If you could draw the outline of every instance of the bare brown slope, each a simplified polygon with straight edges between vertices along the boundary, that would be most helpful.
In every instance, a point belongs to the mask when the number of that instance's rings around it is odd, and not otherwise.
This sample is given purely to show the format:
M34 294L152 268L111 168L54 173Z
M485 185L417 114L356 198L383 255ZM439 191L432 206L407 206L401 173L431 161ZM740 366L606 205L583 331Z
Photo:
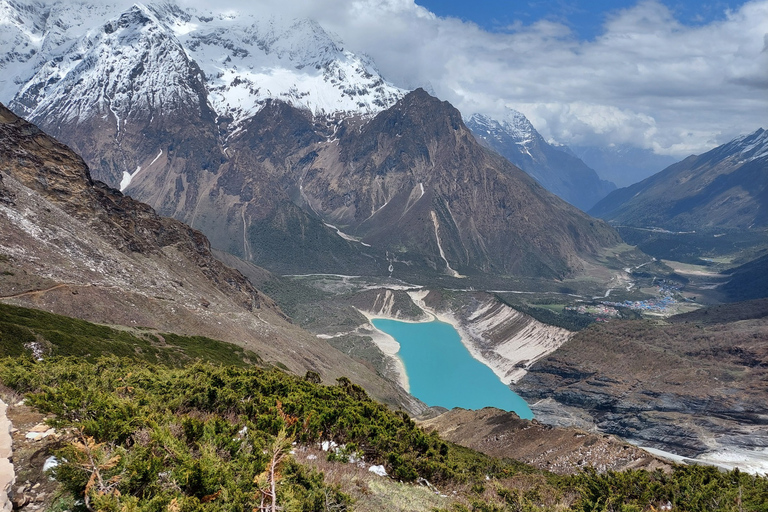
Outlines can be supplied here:
M588 432L573 428L552 427L538 422L520 419L516 414L492 408L487 408L477 411L454 409L434 418L421 422L422 427L435 430L445 439L495 457L510 457L558 474L573 474L586 467L593 467L600 472L643 468L651 470L670 466L649 453L609 435Z
M403 260L423 258L438 271L450 272L449 267L463 274L481 273L558 278L578 273L586 260L592 258L603 248L620 242L617 233L603 222L592 218L548 192L525 173L500 156L482 147L463 123L459 112L447 102L442 102L419 89L413 92L360 128L336 134L338 140L319 147L303 175L303 195L311 207L329 221L375 247L385 247Z
M86 164L73 152L0 105L0 243L3 269L0 278L0 296L11 302L97 322L156 329L192 335L202 335L235 343L254 351L268 361L279 362L298 374L313 369L329 380L345 375L364 385L374 396L387 402L418 408L403 392L317 338L290 324L271 300L260 293L238 272L226 267L212 256L207 238L181 222L156 215L151 208L91 179Z

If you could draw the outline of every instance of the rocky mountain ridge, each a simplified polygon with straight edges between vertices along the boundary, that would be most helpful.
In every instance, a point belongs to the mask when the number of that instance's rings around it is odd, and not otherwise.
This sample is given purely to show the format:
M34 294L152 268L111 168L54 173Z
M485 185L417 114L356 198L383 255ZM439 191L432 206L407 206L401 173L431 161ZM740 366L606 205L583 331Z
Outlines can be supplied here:
M565 149L548 143L535 129L528 119L520 112L508 108L507 114L504 119L499 120L480 114L473 114L466 122L467 126L481 143L497 152L533 177L548 190L577 207L585 211L616 188L612 183L602 179L580 159Z
M47 7L5 0L17 34L3 43L29 76L8 64L20 86L12 105L79 152L93 169L94 177L205 233L216 247L280 273L390 274L457 279L469 276L560 278L578 274L603 250L620 242L615 231L556 199L509 162L479 147L455 109L419 90L407 94L386 84L367 60L347 52L317 24L306 20L255 19L235 14L210 15L170 4L136 5L115 15L109 2L92 8L88 20L67 4L55 2Z
M367 245L402 248L393 255L405 263L422 258L426 266L456 277L478 271L506 275L562 276L578 270L582 257L619 242L618 237L579 211L551 195L524 173L504 159L478 145L455 108L418 89L358 129L343 133L338 140L317 147L301 174L301 197L312 210L335 225L344 226L345 232Z
M160 217L151 208L91 178L84 161L66 147L0 105L0 266L0 296L4 302L45 310L100 323L212 338L234 343L255 352L266 361L281 364L298 374L313 370L329 381L345 375L365 385L375 397L419 411L422 407L394 385L312 335L291 324L273 301L255 289L242 274L225 266L213 256L206 236L173 219Z
M749 135L743 136L699 156L691 156L632 186L611 193L590 210L591 214L618 224L642 227L659 227L672 230L723 229L742 229L765 228L768 224L768 133L761 128Z

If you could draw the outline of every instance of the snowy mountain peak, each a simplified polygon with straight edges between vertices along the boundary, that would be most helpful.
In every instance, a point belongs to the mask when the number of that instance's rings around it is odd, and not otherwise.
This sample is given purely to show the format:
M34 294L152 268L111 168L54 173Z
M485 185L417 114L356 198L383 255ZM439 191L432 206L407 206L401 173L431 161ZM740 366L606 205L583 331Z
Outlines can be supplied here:
M80 122L93 116L113 119L118 133L123 122L132 115L148 115L155 110L197 105L198 85L194 83L195 69L190 63L184 50L166 26L146 6L137 4L96 26L88 26L84 33L68 34L66 29L60 36L65 42L58 47L58 54L52 52L45 56L32 77L22 85L11 104L12 108L32 119L50 117L63 122Z
M313 20L260 17L232 12L219 14L183 7L173 2L137 3L126 9L103 1L42 3L26 0L0 0L0 101L11 103L16 111L30 118L57 113L57 119L70 120L96 115L125 119L136 106L162 103L164 107L189 103L187 98L198 95L198 85L186 83L189 77L200 75L205 99L222 119L228 120L231 130L262 108L269 99L279 99L322 116L371 116L392 105L407 92L386 83L369 58L345 50L342 43Z
M473 114L467 122L475 133L486 133L488 137L495 139L500 142L504 139L510 138L517 144L526 147L534 140L535 129L528 119L521 113L513 109L507 108L501 120L494 119L489 116L481 114Z
M737 151L741 160L750 161L760 158L768 157L768 132L760 127L757 131L749 135L743 136L736 139L725 147L733 145L736 153Z
M394 104L405 92L385 82L369 59L344 50L341 42L327 33L316 21L305 19L285 20L277 17L257 18L250 16L221 17L198 15L195 28L178 37L189 53L205 72L211 103L220 116L233 119L235 123L248 117L260 109L268 99L281 99L296 107L310 110L316 115L372 115Z

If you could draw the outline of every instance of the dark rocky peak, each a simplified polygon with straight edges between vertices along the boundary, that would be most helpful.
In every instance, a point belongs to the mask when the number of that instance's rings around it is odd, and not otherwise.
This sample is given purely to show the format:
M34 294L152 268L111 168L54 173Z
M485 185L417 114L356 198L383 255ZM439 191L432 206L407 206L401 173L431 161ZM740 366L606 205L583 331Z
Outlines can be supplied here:
M142 5L134 4L130 9L122 14L116 22L116 27L125 28L132 26L138 26L142 27L147 25L156 21L147 8ZM107 27L113 27L113 23L110 23L105 26L105 31L107 31Z
M389 151L394 144L398 147L396 158L409 162L420 161L431 162L437 150L432 148L454 147L461 136L471 138L471 134L464 125L459 111L449 103L435 98L420 88L409 93L390 108L382 112L361 128L356 135L353 130L347 138L342 139L341 155L343 160L352 162L369 159L367 164L371 164L370 155L379 151Z
M389 115L395 118L423 127L434 123L438 119L443 120L453 131L464 127L460 112L454 106L431 95L422 88L418 88L405 96L391 108L383 112L379 117ZM430 112L429 116L424 116L425 112Z
M320 136L316 134L311 112L296 108L286 102L278 100L267 100L263 108L248 120L240 137L246 137L255 143L280 143L284 144L290 142L282 139L291 138L293 143L303 146L320 141Z

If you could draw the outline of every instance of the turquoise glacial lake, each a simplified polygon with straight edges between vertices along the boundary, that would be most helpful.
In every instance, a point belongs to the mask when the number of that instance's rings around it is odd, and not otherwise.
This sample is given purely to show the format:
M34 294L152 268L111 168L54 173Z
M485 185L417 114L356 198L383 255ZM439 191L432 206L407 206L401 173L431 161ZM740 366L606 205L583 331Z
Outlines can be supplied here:
M422 323L410 323L385 319L375 319L371 322L378 329L392 336L400 345L399 355L404 363L409 381L411 394L430 406L440 406L450 409L456 407L475 410L485 407L493 407L517 413L521 418L532 419L534 415L524 400L502 383L490 368L473 358L461 341L459 334L450 324L438 321Z

